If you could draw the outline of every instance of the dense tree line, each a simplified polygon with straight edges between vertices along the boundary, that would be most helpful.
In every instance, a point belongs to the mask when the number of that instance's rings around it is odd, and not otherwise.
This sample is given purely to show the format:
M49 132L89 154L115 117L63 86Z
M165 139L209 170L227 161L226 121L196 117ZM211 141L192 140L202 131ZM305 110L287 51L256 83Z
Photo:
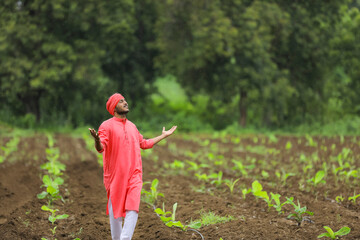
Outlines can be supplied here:
M77 1L63 0L3 0L0 4L0 111L2 121L37 121L43 124L95 124L105 118L104 104L108 96L115 91L124 92L139 116L150 115L151 96L156 90L152 82L158 77L172 74L185 90L191 103L200 95L208 96L205 111L199 113L200 120L219 128L237 121L242 125L251 124L261 126L279 126L336 120L345 115L358 115L360 111L360 98L357 93L360 89L360 0L311 1L261 0L168 0L150 1L120 0L116 1L82 0Z

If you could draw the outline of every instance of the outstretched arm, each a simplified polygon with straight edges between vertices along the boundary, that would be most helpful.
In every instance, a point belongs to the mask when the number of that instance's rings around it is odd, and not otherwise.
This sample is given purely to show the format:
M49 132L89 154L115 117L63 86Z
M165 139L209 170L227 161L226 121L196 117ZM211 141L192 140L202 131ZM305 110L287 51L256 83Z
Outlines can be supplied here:
M103 146L100 139L99 134L95 131L97 130L91 129L89 127L89 130L91 134L94 138L95 142L95 147L97 150L97 151L101 152L103 150Z
M166 127L163 127L162 134L158 136L151 139L154 143L154 145L158 143L160 141L173 134L177 127L178 126L173 126L172 128L166 131L165 128Z

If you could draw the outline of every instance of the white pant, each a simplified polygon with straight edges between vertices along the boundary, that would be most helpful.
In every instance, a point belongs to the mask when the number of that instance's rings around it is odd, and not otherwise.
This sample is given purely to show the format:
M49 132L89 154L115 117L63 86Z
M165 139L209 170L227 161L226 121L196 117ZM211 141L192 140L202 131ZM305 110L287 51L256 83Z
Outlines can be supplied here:
M111 202L111 198L109 198L108 209L109 207L109 215L111 231L112 240L131 240L132 237L134 232L138 217L138 213L135 211L126 211L126 215L124 223L124 225L122 228L122 217L117 218L115 219L114 217L113 210Z

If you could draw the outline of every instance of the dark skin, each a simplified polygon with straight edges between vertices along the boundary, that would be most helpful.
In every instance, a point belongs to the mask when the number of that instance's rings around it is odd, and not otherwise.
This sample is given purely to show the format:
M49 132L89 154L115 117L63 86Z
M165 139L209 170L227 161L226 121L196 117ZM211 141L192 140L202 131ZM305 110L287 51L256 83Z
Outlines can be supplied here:
M125 98L124 98L119 101L114 110L114 116L121 119L126 119L126 114L129 112L129 108ZM161 141L162 140L173 134L177 127L178 126L173 126L172 128L166 131L164 126L162 132L162 134L156 137L152 138L154 145ZM96 131L96 130L89 128L89 130L95 141L95 146L98 151L101 151L103 148L99 135Z

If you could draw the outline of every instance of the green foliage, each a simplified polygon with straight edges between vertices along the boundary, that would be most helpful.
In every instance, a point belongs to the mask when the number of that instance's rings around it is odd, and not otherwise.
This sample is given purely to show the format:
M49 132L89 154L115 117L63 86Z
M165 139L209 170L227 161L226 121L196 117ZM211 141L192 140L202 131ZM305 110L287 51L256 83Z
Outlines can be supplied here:
M43 183L42 187L46 187L46 191L44 191L36 196L38 197L36 198L42 199L47 198L48 200L48 206L50 207L54 201L58 199L62 199L62 197L60 194L59 185L62 185L64 181L61 177L58 177L53 180L49 175L44 175L43 178Z
M191 222L188 226L192 228L197 229L201 228L202 226L206 226L215 224L224 223L231 221L235 219L233 216L223 216L225 217L217 216L214 212L208 211L210 212L202 212L200 215L200 219L191 221Z
M1 150L4 152L0 155L0 163L4 162L10 155L13 152L17 151L17 147L20 141L20 138L17 136L15 136L4 145L6 146L1 146Z
M299 200L297 205L293 202L293 198L292 197L290 198L286 197L288 203L292 205L294 208L295 213L292 213L288 215L288 218L293 219L298 223L298 225L299 227L304 220L308 220L310 218L307 216L303 216L306 214L313 216L313 212L307 211L307 207L306 206L302 207L300 205Z
M241 178L239 178L235 180L231 179L232 180L226 179L224 180L225 184L229 187L230 193L233 194L234 188L236 184L240 179Z
M158 192L157 188L159 183L158 179L153 179L153 180L151 183L151 188L150 186L151 191L150 192L143 189L142 189L141 193L143 197L143 201L151 205L156 205L157 201L159 196L164 197L163 193ZM150 183L148 182L144 182L144 185Z
M314 177L308 180L308 182L311 182L315 187L319 185L318 184L322 183L325 184L326 182L326 181L322 179L325 177L325 172L323 170L319 170Z
M360 194L357 194L357 196L354 192L354 195L349 197L348 196L348 200L355 204L356 203L356 199L360 197Z
M324 227L327 232L328 233L323 233L318 236L317 238L328 237L332 239L338 239L338 236L344 236L350 233L351 229L348 227L342 227L339 231L335 232L329 227L328 226L324 226Z
M180 221L176 221L175 219L177 206L177 204L176 202L173 206L173 212L166 212L164 202L163 204L163 209L158 208L154 210L160 217L160 219L164 222L166 226L171 227L173 226L178 227L183 230L185 231L186 230L188 226L184 226ZM169 217L167 216L170 215Z
M66 214L60 215L56 215L56 212L59 211L58 209L54 209L50 208L47 206L44 205L40 208L44 211L47 211L51 213L51 216L50 214L48 220L53 224L54 224L56 220L65 219L69 217L70 216Z

